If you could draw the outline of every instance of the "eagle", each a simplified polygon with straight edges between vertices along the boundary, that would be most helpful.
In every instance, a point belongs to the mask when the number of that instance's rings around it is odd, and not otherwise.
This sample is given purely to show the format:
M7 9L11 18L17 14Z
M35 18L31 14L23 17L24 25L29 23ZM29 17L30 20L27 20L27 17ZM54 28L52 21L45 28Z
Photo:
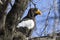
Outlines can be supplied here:
M17 30L21 32L25 35L27 36L25 37L29 37L30 36L32 31L36 24L34 23L36 23L35 18L37 15L41 15L41 11L39 9L35 8L30 8L28 12L27 16L24 17L17 25Z

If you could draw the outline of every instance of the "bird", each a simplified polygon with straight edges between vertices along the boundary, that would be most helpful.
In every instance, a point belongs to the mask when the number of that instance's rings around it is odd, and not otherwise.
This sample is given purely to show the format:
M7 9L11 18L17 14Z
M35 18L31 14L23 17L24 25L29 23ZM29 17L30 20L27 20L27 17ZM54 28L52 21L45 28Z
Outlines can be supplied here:
M26 37L29 37L31 33L34 28L36 23L35 18L37 15L41 15L41 11L39 9L35 8L30 8L27 15L18 23L16 27L18 31L22 32Z

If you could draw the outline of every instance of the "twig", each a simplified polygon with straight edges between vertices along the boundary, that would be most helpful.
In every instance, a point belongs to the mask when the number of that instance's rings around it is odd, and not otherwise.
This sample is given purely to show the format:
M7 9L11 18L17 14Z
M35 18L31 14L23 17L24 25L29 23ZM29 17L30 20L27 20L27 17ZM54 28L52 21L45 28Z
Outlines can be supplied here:
M48 23L48 19L51 9L50 7L46 20L45 25L45 26L42 32L41 31L41 35L42 35L47 27Z

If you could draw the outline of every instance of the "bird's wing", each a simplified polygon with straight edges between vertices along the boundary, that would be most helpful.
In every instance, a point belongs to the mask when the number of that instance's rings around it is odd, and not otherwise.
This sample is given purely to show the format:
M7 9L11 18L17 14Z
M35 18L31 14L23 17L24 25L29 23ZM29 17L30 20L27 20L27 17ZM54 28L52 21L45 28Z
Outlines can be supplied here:
M17 28L22 27L27 27L28 29L32 29L34 26L34 21L32 20L27 20L20 22L17 26Z

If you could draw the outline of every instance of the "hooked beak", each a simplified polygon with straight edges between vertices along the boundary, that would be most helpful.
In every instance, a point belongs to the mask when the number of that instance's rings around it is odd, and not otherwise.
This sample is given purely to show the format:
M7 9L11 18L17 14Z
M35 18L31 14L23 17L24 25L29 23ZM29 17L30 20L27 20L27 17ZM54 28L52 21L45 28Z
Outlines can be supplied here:
M37 10L36 13L37 14L41 15L41 11L39 10Z

